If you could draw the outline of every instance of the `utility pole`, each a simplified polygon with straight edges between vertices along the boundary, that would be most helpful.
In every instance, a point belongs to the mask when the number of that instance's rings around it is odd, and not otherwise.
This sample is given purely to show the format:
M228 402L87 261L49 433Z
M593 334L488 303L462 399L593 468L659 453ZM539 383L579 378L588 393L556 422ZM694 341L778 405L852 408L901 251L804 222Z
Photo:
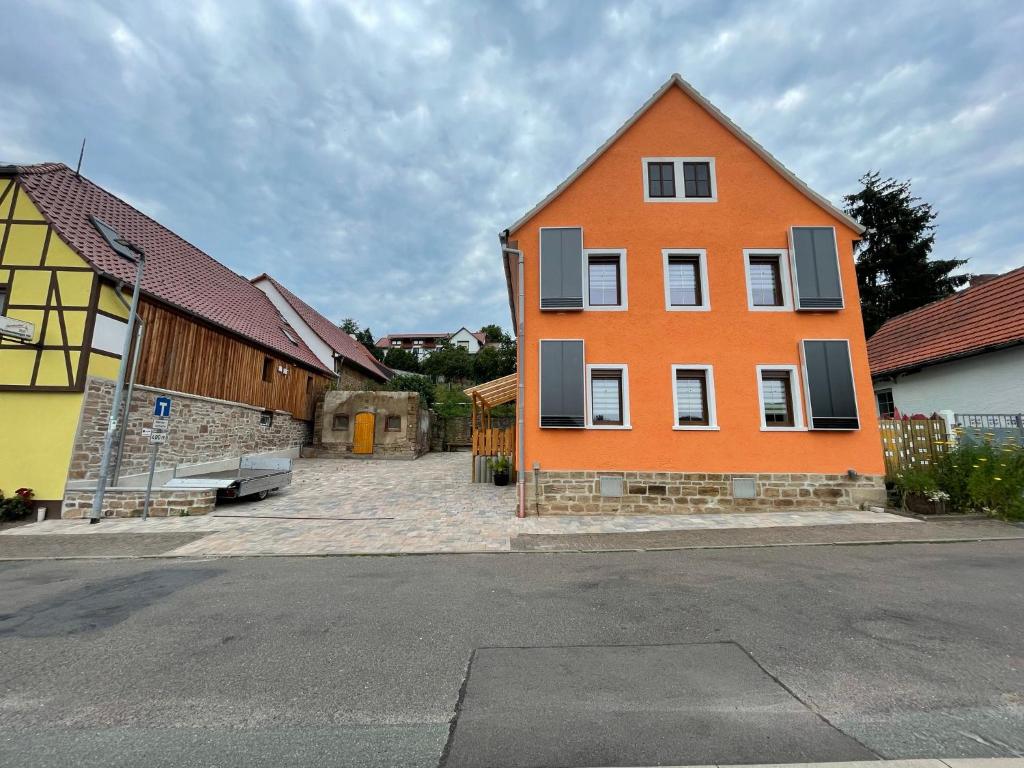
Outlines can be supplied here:
M145 261L145 256L142 249L119 237L115 242L134 253L136 266L136 277L129 312L124 342L114 394L105 437L98 480L91 510L89 516L89 524L95 524L100 522L110 467L112 449L115 435L119 425L119 418L128 362L131 351ZM123 258L129 258L122 252Z

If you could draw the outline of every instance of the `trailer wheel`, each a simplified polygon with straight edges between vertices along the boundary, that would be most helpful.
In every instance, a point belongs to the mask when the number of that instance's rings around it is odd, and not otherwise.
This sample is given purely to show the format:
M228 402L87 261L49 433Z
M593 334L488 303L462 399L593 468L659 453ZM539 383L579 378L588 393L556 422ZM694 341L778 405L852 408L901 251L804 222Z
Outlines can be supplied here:
M256 498L261 501L267 498L269 494L269 490L263 490L255 494Z

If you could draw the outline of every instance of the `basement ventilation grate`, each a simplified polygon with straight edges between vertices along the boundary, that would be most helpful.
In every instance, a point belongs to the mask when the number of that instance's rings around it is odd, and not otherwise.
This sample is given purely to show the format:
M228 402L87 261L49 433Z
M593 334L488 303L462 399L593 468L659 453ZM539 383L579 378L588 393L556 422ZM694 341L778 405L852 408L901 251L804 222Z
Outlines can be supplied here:
M732 485L732 492L733 498L740 499L751 499L756 498L756 483L754 478L733 478Z
M623 494L623 478L619 477L609 476L609 477L599 477L599 486L600 496L605 497L621 497Z

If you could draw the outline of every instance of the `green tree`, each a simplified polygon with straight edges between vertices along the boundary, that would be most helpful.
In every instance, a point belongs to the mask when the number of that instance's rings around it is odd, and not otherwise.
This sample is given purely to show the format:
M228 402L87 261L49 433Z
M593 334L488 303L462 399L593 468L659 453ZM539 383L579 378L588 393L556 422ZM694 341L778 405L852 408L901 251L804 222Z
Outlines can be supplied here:
M434 378L443 377L447 382L464 381L471 377L473 369L472 357L466 349L446 343L442 346L436 348L422 364L422 371Z
M428 377L415 374L401 374L391 378L384 389L391 391L418 392L421 396L421 402L428 408L432 406L435 400L435 385Z
M415 354L408 350L400 348L391 348L386 351L383 358L384 364L393 369L406 372L419 373L421 370L421 364Z
M479 332L484 333L487 343L494 343L494 344L506 342L510 339L508 336L498 324L489 324L481 327Z
M480 383L505 376L515 372L516 368L516 361L515 342L506 341L497 346L490 346L480 349L473 358L473 378L476 383Z
M350 317L348 317L343 319L339 326L341 330L348 334L352 335L356 334L361 330L356 320Z
M869 337L888 319L949 295L969 279L969 275L950 275L952 271L968 263L961 259L928 260L934 241L936 214L931 206L912 194L909 181L898 181L892 178L882 179L879 172L873 171L861 177L862 190L844 197L845 211L865 226L866 230L857 248L857 274L865 331Z
M373 356L379 360L383 360L383 350L379 349L376 345L374 337L370 328L368 327L358 331L354 335L356 340L362 344Z

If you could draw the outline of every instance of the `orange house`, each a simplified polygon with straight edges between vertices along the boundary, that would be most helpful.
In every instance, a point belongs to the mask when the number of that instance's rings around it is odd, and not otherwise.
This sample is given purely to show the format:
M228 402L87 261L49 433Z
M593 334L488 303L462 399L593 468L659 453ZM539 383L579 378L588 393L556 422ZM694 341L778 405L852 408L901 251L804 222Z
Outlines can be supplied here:
M883 469L852 251L863 227L815 193L680 77L674 74L617 132L544 200L501 234L502 252L519 346L518 451L520 513L627 513L858 507L884 500Z

